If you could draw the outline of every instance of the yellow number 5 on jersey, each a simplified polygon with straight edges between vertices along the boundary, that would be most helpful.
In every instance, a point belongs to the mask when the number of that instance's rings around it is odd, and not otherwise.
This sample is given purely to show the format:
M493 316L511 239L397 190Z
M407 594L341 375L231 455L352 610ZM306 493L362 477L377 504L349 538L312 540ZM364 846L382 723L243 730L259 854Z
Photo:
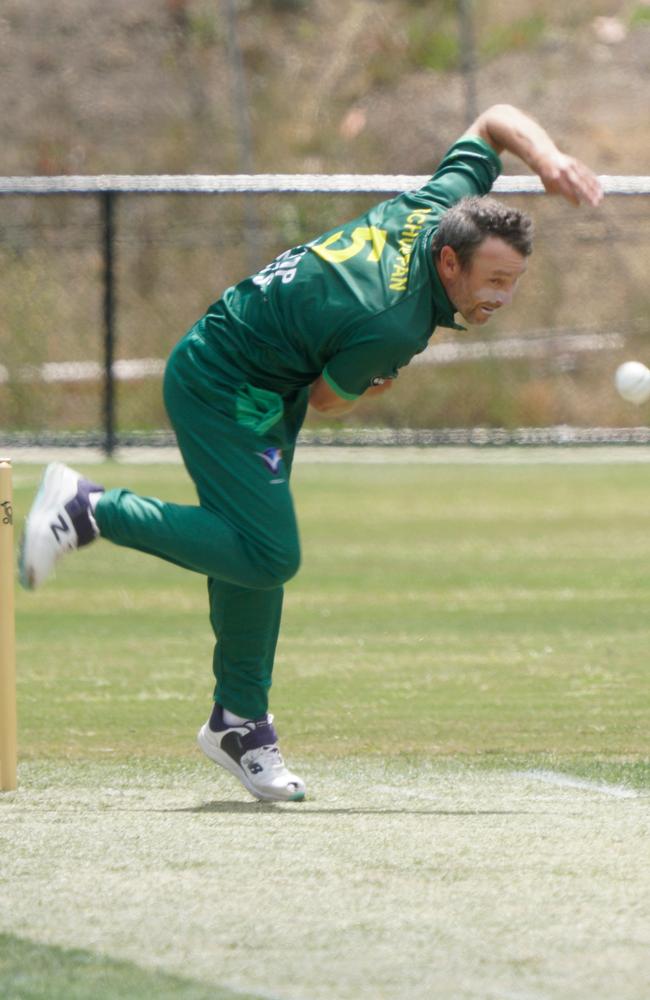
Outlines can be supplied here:
M344 234L343 230L328 237L323 243L311 247L314 252L330 263L341 264L360 253L368 242L372 245L366 260L374 262L379 261L386 242L387 232L374 226L368 227L356 227L351 234L352 243L340 249L331 249L331 245L338 242Z

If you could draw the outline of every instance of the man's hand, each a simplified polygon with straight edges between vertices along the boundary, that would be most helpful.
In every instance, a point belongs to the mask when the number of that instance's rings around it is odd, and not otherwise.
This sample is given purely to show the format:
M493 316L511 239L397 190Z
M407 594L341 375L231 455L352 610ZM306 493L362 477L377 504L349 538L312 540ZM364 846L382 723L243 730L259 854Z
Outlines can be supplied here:
M530 117L513 106L505 104L493 106L479 116L470 128L467 134L479 136L491 145L499 155L504 149L516 156L529 166L540 178L546 190L552 194L559 194L575 205L585 202L595 208L603 198L602 186L595 174L582 162L561 152L543 128Z
M585 164L574 158L557 151L555 155L546 157L539 161L537 171L547 192L551 194L559 194L575 205L585 202L595 207L599 204L603 196L603 191L599 180Z

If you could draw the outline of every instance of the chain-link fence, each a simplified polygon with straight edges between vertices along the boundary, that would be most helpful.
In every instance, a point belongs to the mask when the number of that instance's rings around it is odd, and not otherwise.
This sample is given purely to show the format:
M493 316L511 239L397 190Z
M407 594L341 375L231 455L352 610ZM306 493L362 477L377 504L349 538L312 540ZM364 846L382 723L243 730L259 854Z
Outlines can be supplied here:
M390 179L369 178L374 193L362 193L364 178L355 178L356 193L316 193L288 191L235 193L124 193L107 184L96 193L18 194L5 181L0 226L0 432L4 441L100 443L106 445L169 440L169 427L161 400L160 381L168 350L227 286L271 260L278 253L354 216L390 190ZM618 363L632 357L649 363L650 185L647 178L608 179L610 192L599 209L575 209L556 199L511 191L537 189L534 179L501 178L500 193L534 215L537 247L514 304L482 328L462 334L439 330L427 352L402 373L390 395L359 403L342 430L310 417L305 432L322 440L471 441L535 440L533 429L564 428L559 437L567 440L568 428L599 429L598 440L647 440L643 432L622 433L645 423L646 413L618 399L611 380ZM417 185L399 177L392 190ZM595 433L581 433L576 438L591 441Z

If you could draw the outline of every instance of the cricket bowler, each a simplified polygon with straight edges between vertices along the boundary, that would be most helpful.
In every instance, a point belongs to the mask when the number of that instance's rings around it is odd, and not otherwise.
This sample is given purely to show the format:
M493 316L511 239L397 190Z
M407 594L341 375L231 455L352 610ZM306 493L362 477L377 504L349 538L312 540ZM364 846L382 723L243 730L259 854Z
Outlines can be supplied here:
M204 754L237 777L254 797L267 801L302 800L306 783L285 765L268 704L285 584L299 570L299 536L289 482L294 449L308 404L324 414L343 415L359 398L389 391L400 370L425 349L437 326L457 329L456 316L473 325L481 325L513 299L532 250L532 224L527 215L488 196L501 170L501 152L515 155L540 177L546 190L575 204L598 205L603 195L598 179L584 163L560 151L544 129L525 113L501 103L487 109L449 149L431 179L421 189L400 194L309 242L284 252L260 272L227 289L174 348L166 367L163 398L188 472L196 486L197 504L184 506L120 489L107 490L60 463L49 464L25 524L19 558L20 581L29 590L42 586L62 555L101 538L169 561L207 577L211 624L216 638L213 659L215 682L213 710L197 735Z

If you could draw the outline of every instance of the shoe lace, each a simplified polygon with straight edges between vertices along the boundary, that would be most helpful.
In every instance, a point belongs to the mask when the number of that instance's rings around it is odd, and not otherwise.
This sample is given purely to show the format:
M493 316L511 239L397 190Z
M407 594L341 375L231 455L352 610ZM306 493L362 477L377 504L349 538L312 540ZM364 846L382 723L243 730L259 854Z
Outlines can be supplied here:
M255 748L249 752L249 762L261 765L264 769L279 770L283 770L285 766L283 758L278 746L273 744Z

